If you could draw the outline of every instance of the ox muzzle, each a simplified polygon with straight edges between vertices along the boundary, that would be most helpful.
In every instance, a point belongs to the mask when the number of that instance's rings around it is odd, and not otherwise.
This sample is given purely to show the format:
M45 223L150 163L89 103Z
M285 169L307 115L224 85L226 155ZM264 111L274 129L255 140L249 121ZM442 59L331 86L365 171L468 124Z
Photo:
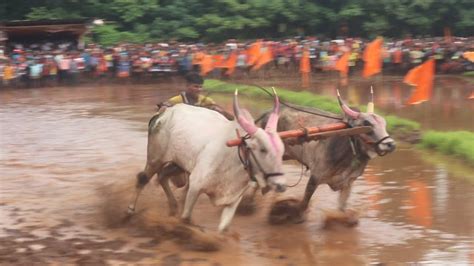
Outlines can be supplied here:
M374 149L377 154L382 157L383 156L394 151L396 147L395 141L394 141L389 135L382 138L373 144ZM385 148L381 148L381 145L385 145ZM390 141L385 141L388 140Z

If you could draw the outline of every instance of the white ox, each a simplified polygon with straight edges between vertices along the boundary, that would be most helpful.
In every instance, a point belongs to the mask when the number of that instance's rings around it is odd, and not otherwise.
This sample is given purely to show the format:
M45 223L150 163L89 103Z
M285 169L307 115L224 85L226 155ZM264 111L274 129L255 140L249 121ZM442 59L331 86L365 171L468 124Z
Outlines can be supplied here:
M215 205L224 206L218 228L219 232L226 230L245 191L249 186L251 182L249 175L257 180L258 185L262 188L283 191L285 187L283 179L278 177L281 173L284 146L276 130L277 126L279 109L279 101L275 92L275 99L274 108L265 129L258 128L248 111L239 108L236 90L233 104L236 121L229 121L219 113L205 108L179 104L167 109L164 113L150 120L148 139L147 161L144 171L137 174L137 194L134 201L129 207L129 212L133 212L140 192L152 177L158 172L158 180L166 194L170 209L170 214L174 215L177 210L177 203L169 186L169 178L174 169L189 173L189 177L184 205L181 218L185 222L190 222L193 207L198 197L202 193L207 194ZM235 138L237 130L245 132L247 136L240 147L234 148L226 147L226 141ZM244 167L243 162L248 162L248 167Z

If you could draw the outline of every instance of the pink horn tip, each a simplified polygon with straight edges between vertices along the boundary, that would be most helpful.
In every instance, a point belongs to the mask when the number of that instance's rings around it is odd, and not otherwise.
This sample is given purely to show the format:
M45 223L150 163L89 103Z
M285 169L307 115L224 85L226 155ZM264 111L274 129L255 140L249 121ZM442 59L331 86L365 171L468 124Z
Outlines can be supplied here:
M256 126L253 122L246 119L242 113L246 114L250 117L248 113L245 109L241 110L238 101L238 90L236 89L234 94L233 105L234 114L239 124L248 134L252 135L256 132L258 128Z
M338 89L337 92L337 96L339 104L341 108L347 116L352 117L350 118L356 119L359 117L360 113L353 110L345 104L341 98L339 91Z
M266 125L265 130L271 132L269 131L275 132L277 131L277 127L278 123L280 106L279 98L277 94L275 89L272 87L273 92L274 96L274 107L272 112L270 115Z

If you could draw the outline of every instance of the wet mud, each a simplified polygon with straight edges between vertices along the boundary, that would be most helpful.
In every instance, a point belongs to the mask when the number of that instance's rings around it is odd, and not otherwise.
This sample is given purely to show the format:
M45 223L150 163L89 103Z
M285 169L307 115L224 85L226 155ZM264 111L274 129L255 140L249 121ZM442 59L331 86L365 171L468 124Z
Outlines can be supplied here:
M168 206L163 192L153 179L145 188L139 200L136 212L131 218L125 212L134 195L136 174L143 169L146 153L146 128L149 118L155 111L154 104L175 94L182 84L171 83L158 85L74 87L0 91L0 265L105 265L110 264L159 265L348 265L416 263L467 265L474 263L474 188L471 171L450 171L442 160L431 161L408 145L401 145L396 153L372 161L363 176L355 182L349 205L354 212L342 215L336 211L337 195L326 186L319 186L304 215L296 207L303 194L308 177L304 176L300 183L283 194L257 194L255 203L246 205L244 214L235 217L228 232L222 235L216 233L221 210L211 205L208 199L202 194L193 212L192 225L185 225L175 217L168 217ZM289 185L297 183L301 174L300 166L291 161L284 166ZM184 188L173 188L179 203L184 196ZM259 112L258 108L250 108L252 112ZM252 103L249 98L243 105Z

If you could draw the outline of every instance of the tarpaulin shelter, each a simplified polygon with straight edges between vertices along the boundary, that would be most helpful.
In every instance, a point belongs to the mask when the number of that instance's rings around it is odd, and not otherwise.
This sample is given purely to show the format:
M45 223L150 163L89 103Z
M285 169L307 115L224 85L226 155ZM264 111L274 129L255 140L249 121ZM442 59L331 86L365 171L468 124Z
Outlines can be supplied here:
M71 42L76 45L80 44L82 39L88 31L91 19L57 19L53 20L33 20L6 21L0 22L0 35L4 37L2 41L4 46L9 47L13 44L29 45L35 43L54 42L52 43L65 42Z

